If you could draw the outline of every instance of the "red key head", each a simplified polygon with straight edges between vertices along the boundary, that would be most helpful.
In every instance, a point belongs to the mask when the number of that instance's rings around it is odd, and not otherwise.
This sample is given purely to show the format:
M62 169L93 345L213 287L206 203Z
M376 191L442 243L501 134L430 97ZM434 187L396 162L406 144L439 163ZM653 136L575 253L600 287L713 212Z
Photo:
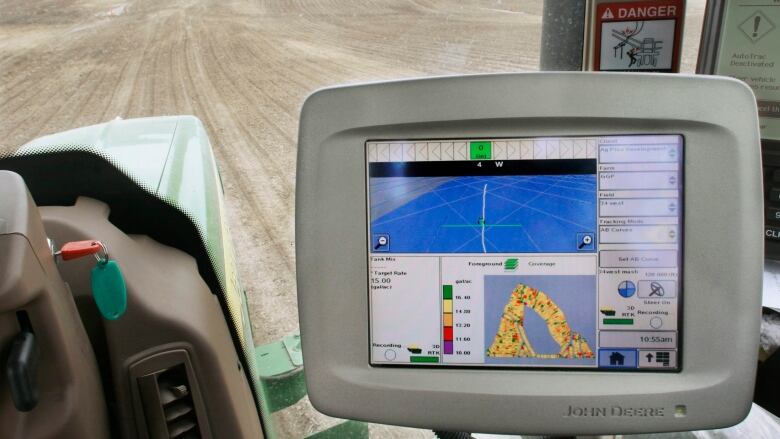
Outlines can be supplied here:
M78 241L65 243L60 250L60 255L64 261L71 260L98 253L102 249L100 241L94 240L86 240L84 241Z

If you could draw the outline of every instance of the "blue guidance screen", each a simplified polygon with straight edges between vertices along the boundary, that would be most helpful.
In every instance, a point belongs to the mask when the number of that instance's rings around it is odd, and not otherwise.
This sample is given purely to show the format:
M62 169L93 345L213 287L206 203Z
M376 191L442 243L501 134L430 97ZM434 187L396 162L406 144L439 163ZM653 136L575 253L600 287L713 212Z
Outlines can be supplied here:
M370 327L370 360L372 365L605 369L610 370L680 370L679 305L681 294L682 170L683 138L677 134L618 136L375 141L366 142Z

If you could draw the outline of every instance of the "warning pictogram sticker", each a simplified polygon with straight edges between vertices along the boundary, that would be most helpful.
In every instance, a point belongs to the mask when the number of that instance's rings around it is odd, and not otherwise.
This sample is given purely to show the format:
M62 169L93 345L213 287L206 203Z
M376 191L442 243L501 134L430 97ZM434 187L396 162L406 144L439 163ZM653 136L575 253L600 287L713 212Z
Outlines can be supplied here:
M683 0L656 0L650 1L602 3L598 5L596 12L594 55L594 70L609 71L638 71L679 72L679 63L682 23L685 13Z
M767 35L776 28L774 24L762 11L757 10L740 24L739 28L748 39L753 43L755 43Z

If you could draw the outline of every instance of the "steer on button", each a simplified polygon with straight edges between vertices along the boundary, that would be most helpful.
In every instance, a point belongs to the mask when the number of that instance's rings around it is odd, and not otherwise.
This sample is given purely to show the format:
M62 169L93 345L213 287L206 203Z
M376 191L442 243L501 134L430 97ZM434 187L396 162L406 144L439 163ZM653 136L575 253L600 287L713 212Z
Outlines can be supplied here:
M774 221L780 221L780 208L773 208L771 207L767 209L766 218L767 220Z

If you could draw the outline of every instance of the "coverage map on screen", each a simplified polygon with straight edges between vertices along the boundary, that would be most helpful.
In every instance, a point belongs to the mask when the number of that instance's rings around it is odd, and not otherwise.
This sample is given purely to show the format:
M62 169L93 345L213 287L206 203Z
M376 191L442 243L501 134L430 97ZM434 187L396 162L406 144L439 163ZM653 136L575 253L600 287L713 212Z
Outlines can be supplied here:
M679 370L678 310L682 220L682 135L637 135L631 136L402 140L367 141L368 242L371 363L378 366L530 367Z

